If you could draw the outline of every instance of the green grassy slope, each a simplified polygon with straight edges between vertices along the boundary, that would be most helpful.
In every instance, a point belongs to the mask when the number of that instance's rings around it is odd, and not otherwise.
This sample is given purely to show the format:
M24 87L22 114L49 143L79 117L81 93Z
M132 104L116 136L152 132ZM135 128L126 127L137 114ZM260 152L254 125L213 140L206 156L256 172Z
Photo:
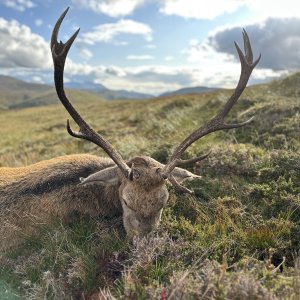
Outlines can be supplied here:
M244 128L211 134L189 148L185 156L191 157L212 149L210 157L199 165L190 169L201 174L203 178L188 184L195 192L193 196L177 194L170 186L170 199L159 230L146 239L138 240L131 244L126 241L120 219L106 220L76 215L76 221L67 224L55 219L51 224L37 224L39 233L25 237L24 243L11 254L0 258L0 281L14 294L21 295L27 299L81 299L111 298L138 299L274 299L298 299L300 294L300 163L300 101L297 94L286 92L297 89L297 80L292 77L278 82L248 88L228 118L228 122L243 121L255 114L255 122ZM194 95L180 95L140 102L132 101L100 102L96 99L77 101L76 106L89 123L110 140L126 158L139 154L150 155L164 163L172 149L189 133L214 115L229 96L230 91L219 91L208 94ZM0 112L1 133L0 146L0 166L20 166L58 155L87 152L103 155L102 151L92 144L72 138L66 133L65 124L68 116L60 105Z

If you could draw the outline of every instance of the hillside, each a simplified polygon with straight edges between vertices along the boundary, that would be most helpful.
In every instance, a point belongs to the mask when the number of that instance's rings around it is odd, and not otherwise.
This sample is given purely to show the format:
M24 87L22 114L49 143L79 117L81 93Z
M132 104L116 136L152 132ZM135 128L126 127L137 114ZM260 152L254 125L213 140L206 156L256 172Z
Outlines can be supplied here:
M0 108L7 108L13 105L17 105L30 100L32 98L38 95L49 92L52 88L50 86L39 84L28 83L21 80L16 79L12 77L4 76L0 75Z
M275 81L270 84L270 88L274 94L275 93L280 94L280 95L290 97L299 97L300 95L300 72L298 72L286 77L282 79L278 80Z
M166 299L298 299L300 294L300 209L300 101L297 93L299 74L265 85L248 87L226 121L231 122L244 121L255 114L255 121L243 128L213 133L190 147L184 158L200 155L211 149L210 157L190 169L203 177L187 184L194 191L194 195L182 195L169 186L170 197L159 229L144 240L135 240L132 245L126 239L120 218L108 219L75 215L72 221L64 222L55 218L48 222L29 215L28 222L35 230L35 235L23 228L16 228L16 233L24 239L11 253L0 253L0 291L11 299L19 299L18 295L28 299ZM100 101L93 99L88 102L78 99L75 105L92 127L101 132L118 150L126 158L141 154L150 156L164 163L174 147L191 132L213 116L231 93L227 89L204 94L178 95L142 101ZM68 116L61 105L50 105L17 110L0 111L1 134L0 145L0 166L21 166L60 155L83 152L104 155L103 151L90 143L72 138L66 133L66 120Z
M0 76L0 109L11 109L31 107L52 105L53 104L57 104L59 101L56 94L54 87L42 84L35 84L22 81L11 77L5 76ZM84 100L88 101L95 100L101 101L104 100L100 96L90 92L85 91L71 90L69 93L76 103L77 101L81 102Z

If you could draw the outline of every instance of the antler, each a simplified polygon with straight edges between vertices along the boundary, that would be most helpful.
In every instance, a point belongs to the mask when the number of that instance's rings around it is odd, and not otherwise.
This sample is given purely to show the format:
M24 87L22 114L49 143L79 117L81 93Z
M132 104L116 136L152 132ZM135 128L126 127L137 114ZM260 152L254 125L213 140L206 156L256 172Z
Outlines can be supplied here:
M239 56L241 64L241 72L238 84L232 95L218 114L209 121L203 126L199 128L192 133L175 149L168 162L162 170L161 173L164 178L170 178L172 170L178 165L191 162L191 160L184 160L180 159L185 150L196 141L202 137L212 132L225 129L228 129L241 127L251 122L254 117L242 123L236 124L225 124L224 119L229 112L237 101L242 93L246 86L250 76L253 70L261 58L260 54L257 60L253 62L253 55L249 38L245 30L243 28L243 33L244 47L245 55L239 47L235 41L235 46ZM208 155L205 155L200 157L192 159L193 162L199 161Z
M122 171L126 178L129 178L130 169L119 153L113 148L111 144L107 141L99 134L92 129L83 119L70 102L67 97L64 90L64 83L63 79L65 62L68 52L72 44L76 38L78 34L80 29L78 29L66 43L58 43L57 38L59 29L63 20L69 9L68 7L60 17L56 23L53 30L51 40L51 46L52 56L54 64L54 78L57 95L64 106L74 120L76 122L80 129L78 132L72 130L69 123L69 120L67 120L67 129L70 135L74 137L83 139L88 140L101 147L111 158Z

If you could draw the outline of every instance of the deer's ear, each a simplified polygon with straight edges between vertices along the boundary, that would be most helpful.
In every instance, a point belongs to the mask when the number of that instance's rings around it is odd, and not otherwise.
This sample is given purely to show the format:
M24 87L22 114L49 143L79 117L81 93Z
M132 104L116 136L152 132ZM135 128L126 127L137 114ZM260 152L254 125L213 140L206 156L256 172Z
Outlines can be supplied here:
M197 178L201 178L201 176L197 175L194 174L184 169L176 167L171 173L175 178L177 182L181 183L182 182L186 180L192 180Z
M82 178L81 176L80 181L82 185L83 185L91 183L94 183L102 185L111 185L116 184L119 180L119 176L118 167L116 166L108 168L97 172L91 175L86 178Z

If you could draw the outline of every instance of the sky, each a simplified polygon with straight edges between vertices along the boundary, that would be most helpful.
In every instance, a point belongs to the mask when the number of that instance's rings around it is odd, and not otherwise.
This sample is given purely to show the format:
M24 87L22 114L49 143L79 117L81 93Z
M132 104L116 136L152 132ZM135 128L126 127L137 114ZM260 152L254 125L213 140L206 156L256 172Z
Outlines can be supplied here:
M0 0L0 74L11 76L31 82L53 84L53 66L49 44L52 30L57 19L66 8L71 7L61 27L59 39L65 42L80 26L80 32L69 53L65 71L65 82L79 88L92 87L102 84L108 88L117 90L122 89L156 95L185 87L199 86L235 88L240 72L240 65L234 45L234 40L242 47L242 31L244 27L250 38L255 58L261 53L262 57L251 78L250 84L266 82L300 69L300 2L295 0L127 0Z

